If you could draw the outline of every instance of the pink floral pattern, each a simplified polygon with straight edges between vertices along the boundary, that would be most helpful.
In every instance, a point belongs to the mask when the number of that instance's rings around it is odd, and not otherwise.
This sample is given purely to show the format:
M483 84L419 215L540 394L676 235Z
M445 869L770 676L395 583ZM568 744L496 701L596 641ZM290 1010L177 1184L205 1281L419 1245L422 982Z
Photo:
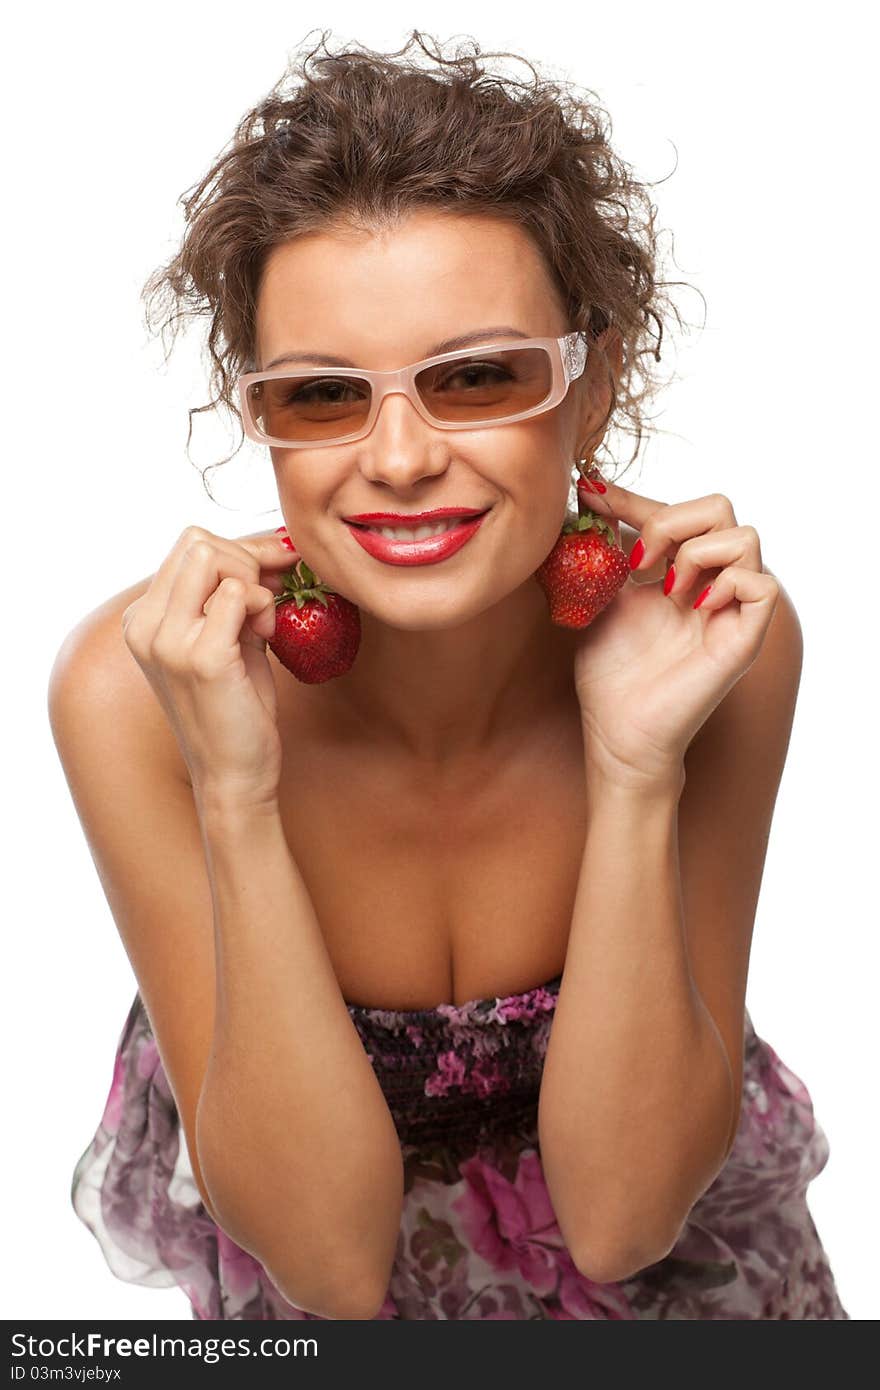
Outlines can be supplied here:
M405 1012L348 1006L398 1128L404 1162L405 1198L395 1260L380 1319L848 1319L806 1201L807 1186L826 1165L830 1151L805 1086L755 1030L746 1010L743 1108L736 1140L723 1170L693 1208L677 1243L664 1259L619 1283L597 1284L580 1273L562 1238L542 1169L537 1130L537 1096L560 978L521 995ZM178 1114L145 1008L137 993L119 1039L109 1094L96 1133L75 1166L70 1196L76 1214L98 1240L111 1271L120 1279L149 1286L180 1286L196 1319L321 1320L286 1300L257 1261L210 1219L196 1187Z

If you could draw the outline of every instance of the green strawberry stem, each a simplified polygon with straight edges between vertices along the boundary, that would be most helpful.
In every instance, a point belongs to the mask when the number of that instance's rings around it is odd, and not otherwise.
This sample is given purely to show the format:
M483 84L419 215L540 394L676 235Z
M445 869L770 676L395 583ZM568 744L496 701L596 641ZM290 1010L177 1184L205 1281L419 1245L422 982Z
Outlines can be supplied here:
M616 539L609 523L586 507L576 520L572 518L564 523L562 530L563 535L574 534L594 529L606 539L611 545L616 545Z
M275 596L275 606L294 600L299 610L306 602L319 600L325 607L329 607L327 595L335 592L325 585L310 569L302 557L290 569L282 574L283 592Z

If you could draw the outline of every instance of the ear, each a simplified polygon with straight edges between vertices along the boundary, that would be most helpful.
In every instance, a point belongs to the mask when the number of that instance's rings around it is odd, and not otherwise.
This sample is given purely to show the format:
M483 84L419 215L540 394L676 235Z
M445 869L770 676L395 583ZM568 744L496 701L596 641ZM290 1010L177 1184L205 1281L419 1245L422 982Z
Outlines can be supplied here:
M619 382L623 367L623 340L619 330L614 330L606 348L613 371L615 382Z
M619 381L623 366L623 340L619 329L610 324L596 340L596 345L603 350L616 383ZM605 381L606 375L600 353L594 352L594 370L598 367L600 378Z
M618 329L610 325L596 341L599 348L603 349L604 355L592 348L588 355L586 369L580 384L581 411L578 423L579 457L589 457L601 444L608 422L606 418L611 404L611 389L609 381L609 371L613 377L615 385L619 382L623 365L623 339Z

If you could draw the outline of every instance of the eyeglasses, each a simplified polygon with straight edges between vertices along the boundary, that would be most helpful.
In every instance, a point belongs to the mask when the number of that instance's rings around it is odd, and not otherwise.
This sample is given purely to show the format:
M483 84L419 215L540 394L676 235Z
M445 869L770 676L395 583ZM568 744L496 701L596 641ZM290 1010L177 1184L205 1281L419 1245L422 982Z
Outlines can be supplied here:
M481 428L513 423L539 414L561 403L571 383L583 374L589 348L582 331L555 338L537 338L470 348L428 358L394 372L336 368L293 370L282 368L241 374L238 384L245 434L257 443L288 448L312 448L354 441L369 434L385 395L405 393L424 420L434 427L448 430Z

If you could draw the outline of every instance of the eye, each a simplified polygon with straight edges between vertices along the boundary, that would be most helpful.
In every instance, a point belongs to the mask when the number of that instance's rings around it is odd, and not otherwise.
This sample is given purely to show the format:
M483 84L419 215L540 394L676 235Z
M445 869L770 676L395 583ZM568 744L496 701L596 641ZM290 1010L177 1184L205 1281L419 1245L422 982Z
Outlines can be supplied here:
M434 389L444 389L458 382L464 382L467 387L476 387L486 382L493 383L511 379L510 373L505 369L496 363L469 360L455 365L441 380L435 383Z
M322 404L323 403L336 404L345 399L355 399L360 397L356 387L346 380L328 378L317 380L311 380L302 386L292 382L285 388L284 403Z

